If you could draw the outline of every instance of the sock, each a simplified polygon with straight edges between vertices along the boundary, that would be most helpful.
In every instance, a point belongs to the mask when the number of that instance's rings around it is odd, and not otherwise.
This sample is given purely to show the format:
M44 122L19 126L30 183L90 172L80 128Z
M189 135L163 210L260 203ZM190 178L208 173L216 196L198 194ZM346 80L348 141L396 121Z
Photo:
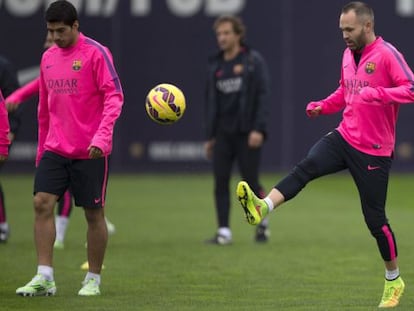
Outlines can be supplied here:
M4 231L8 231L9 229L8 223L6 222L2 222L4 223L0 223L0 230Z
M90 273L92 272L87 272L86 276L85 277L85 282L89 280L90 279L95 279L95 281L96 281L98 285L100 285L101 279L101 278L100 274Z
M68 217L62 216L56 216L55 220L56 232L56 240L63 242L64 240L67 227L69 221Z
M46 280L51 281L55 280L54 279L53 272L53 267L42 265L38 265L37 272L37 274L40 274L44 276Z
M232 233L230 229L231 228L225 227L220 227L218 230L218 234L227 238L232 238Z
M386 270L385 272L385 276L386 280L387 280L391 281L396 279L398 278L400 274L399 273L399 268L398 268L394 270Z
M268 197L267 197L263 199L267 205L269 209L269 213L270 212L274 209L274 205L272 200Z

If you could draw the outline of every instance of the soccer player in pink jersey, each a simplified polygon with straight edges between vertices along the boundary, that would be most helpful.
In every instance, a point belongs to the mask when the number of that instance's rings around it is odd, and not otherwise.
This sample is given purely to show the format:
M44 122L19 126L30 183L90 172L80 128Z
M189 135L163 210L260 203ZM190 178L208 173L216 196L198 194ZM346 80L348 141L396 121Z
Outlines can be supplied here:
M69 218L72 210L73 205L72 200L72 195L68 189L60 199L58 204L58 208L57 215L55 220L56 228L56 239L54 245L55 248L60 249L64 249L64 240ZM6 107L9 112L14 112L18 108L20 104L26 101L32 97L39 94L39 78L37 78L32 81L19 88L12 93L6 97L5 101ZM48 33L44 44L44 48L47 49L53 45L53 41L52 37Z
M56 237L54 245L54 248L59 249L63 249L66 232L69 222L69 218L73 208L73 203L71 191L67 190L61 198L59 199L57 207L57 213L55 219L56 233ZM31 98L31 97L39 95L39 78L37 78L32 81L19 88L9 95L5 100L6 107L9 112L14 112L19 106L21 104ZM48 32L44 44L44 48L47 49L53 45L53 39ZM108 233L111 234L115 233L115 226L105 217Z
M54 295L56 291L53 267L53 245L55 238L54 207L58 199L70 188L74 197L75 205L83 207L88 226L87 235L87 255L89 267L78 296L94 296L100 294L101 271L106 248L108 235L103 208L105 203L106 188L108 179L109 157L111 153L114 125L121 112L124 98L119 78L114 66L111 54L108 49L80 32L76 8L69 1L59 0L50 4L45 15L48 32L56 44L43 53L40 68L38 121L38 150L36 160L37 166L34 183L34 205L35 215L34 234L37 253L37 273L30 282L16 290L16 294L24 296Z
M0 89L0 163L1 163L7 160L8 156L8 151L10 143L9 136L10 130L8 116L7 111L5 107L4 100L3 96Z
M389 175L394 150L396 121L400 104L414 102L414 77L402 54L391 44L375 34L373 9L363 2L350 2L342 8L339 21L339 26L347 47L343 53L340 84L336 91L323 100L308 103L306 110L308 116L315 117L324 114L331 114L342 111L342 120L337 128L320 139L310 150L306 157L294 167L292 171L275 186L264 200L257 198L246 182L242 181L237 185L237 195L250 224L256 224L272 210L294 197L314 178L348 169L359 191L364 219L372 235L376 240L385 268L385 285L379 308L396 307L404 290L404 283L400 275L397 259L397 245L395 237L387 218L385 208Z
M8 96L10 94L19 87L16 71L10 61L4 57L0 56L0 89L4 97ZM0 243L7 243L10 233L10 229L7 216L6 209L6 194L3 188L0 174ZM8 114L9 133L8 137L10 141L9 149L17 134L21 121L21 116L22 112L20 108L18 110ZM0 164L0 171L3 167L5 161L1 161Z

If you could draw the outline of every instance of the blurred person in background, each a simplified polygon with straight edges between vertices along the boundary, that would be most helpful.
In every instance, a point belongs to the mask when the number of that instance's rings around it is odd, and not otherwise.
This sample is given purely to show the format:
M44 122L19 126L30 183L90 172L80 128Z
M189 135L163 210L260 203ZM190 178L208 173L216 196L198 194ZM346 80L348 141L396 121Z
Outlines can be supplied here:
M16 72L13 66L9 60L2 56L0 56L0 90L5 98L8 96L19 87L19 85ZM6 243L9 237L10 230L6 215L6 202L5 195L1 181L0 182L0 243ZM8 118L9 122L10 130L8 133L8 137L11 143L15 139L21 120L21 109L16 109L16 110L8 114ZM0 169L4 166L5 161L0 161ZM4 99L3 104L4 106Z
M394 233L387 218L385 209L390 169L392 164L395 145L395 130L400 104L414 102L414 75L400 52L391 44L375 34L374 27L374 13L372 8L363 2L350 2L342 8L339 20L339 27L347 47L343 54L342 60L340 84L334 93L322 100L310 102L305 109L308 117L314 117L342 112L342 120L337 128L320 139L309 151L306 157L295 166L291 172L276 185L264 199L258 199L246 181L239 182L237 189L237 195L246 215L247 221L253 225L259 222L273 210L293 198L311 181L322 176L345 170L349 171L358 189L364 220L371 234L376 240L377 246L385 267L385 280L383 294L378 308L388 308L397 306L404 291L405 285L400 275L398 260L397 244ZM310 228L316 224L309 223Z
M228 245L232 243L232 232L230 228L230 195L229 191L231 175L234 163L237 162L239 171L243 179L249 181L256 192L260 194L264 192L259 182L259 172L262 147L265 140L270 101L269 90L270 86L268 68L263 58L259 52L248 47L245 43L245 26L239 17L231 16L220 16L214 23L213 27L216 37L219 51L209 59L206 96L206 120L207 140L204 145L207 158L212 160L214 180L214 196L218 227L216 235L205 242L221 245ZM255 238L256 242L266 242L269 236L268 223L267 219L263 219L256 229Z
M105 221L104 209L109 171L109 157L112 151L113 132L116 121L121 113L124 97L120 81L109 49L79 31L79 23L77 11L73 4L65 0L59 0L50 4L45 13L46 26L55 44L43 53L40 68L38 116L38 149L36 159L36 171L34 181L34 208L35 216L34 233L37 256L37 273L27 284L17 289L16 294L23 296L44 296L55 295L57 288L54 280L53 257L53 246L56 234L54 220L54 208L58 199L70 188L76 205L83 208L87 225L87 255L89 268L78 292L78 296L93 296L100 295L101 271L107 244L108 233Z

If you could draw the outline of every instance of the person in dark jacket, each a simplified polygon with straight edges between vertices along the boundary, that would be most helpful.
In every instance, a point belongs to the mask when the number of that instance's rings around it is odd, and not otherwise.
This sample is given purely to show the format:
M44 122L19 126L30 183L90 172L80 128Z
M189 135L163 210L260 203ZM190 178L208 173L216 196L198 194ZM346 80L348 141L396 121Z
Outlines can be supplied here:
M234 162L237 162L239 171L243 179L249 182L257 193L264 193L259 181L259 170L262 146L265 140L269 101L269 76L267 66L262 56L255 50L249 48L245 43L245 26L240 18L233 16L221 16L215 22L213 28L215 32L220 51L209 59L206 101L206 128L207 140L204 145L207 158L212 160L213 165L215 202L218 225L218 229L214 237L205 242L222 245L232 244L232 234L229 223L230 205L229 185ZM267 241L269 233L266 218L256 228L255 239L258 243Z
M8 96L20 86L17 79L17 75L14 68L9 60L2 56L0 56L0 89L5 99ZM0 181L0 243L4 243L7 242L9 235L9 226L7 221L5 203L4 193L3 188ZM20 108L13 112L14 113L9 113L9 122L10 126L9 139L12 143L15 137L20 124L21 109ZM1 169L5 162L0 162L0 168Z

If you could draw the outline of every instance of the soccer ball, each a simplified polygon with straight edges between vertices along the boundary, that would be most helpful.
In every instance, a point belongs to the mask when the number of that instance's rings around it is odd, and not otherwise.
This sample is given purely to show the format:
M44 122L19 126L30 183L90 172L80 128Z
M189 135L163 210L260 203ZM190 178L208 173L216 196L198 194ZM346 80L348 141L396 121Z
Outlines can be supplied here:
M172 124L176 122L182 117L184 113L186 108L186 104L184 95L182 91L177 87L171 84L165 83L156 86L150 90L146 98L146 103L145 105L147 113L152 120L158 123L163 125L167 125Z

